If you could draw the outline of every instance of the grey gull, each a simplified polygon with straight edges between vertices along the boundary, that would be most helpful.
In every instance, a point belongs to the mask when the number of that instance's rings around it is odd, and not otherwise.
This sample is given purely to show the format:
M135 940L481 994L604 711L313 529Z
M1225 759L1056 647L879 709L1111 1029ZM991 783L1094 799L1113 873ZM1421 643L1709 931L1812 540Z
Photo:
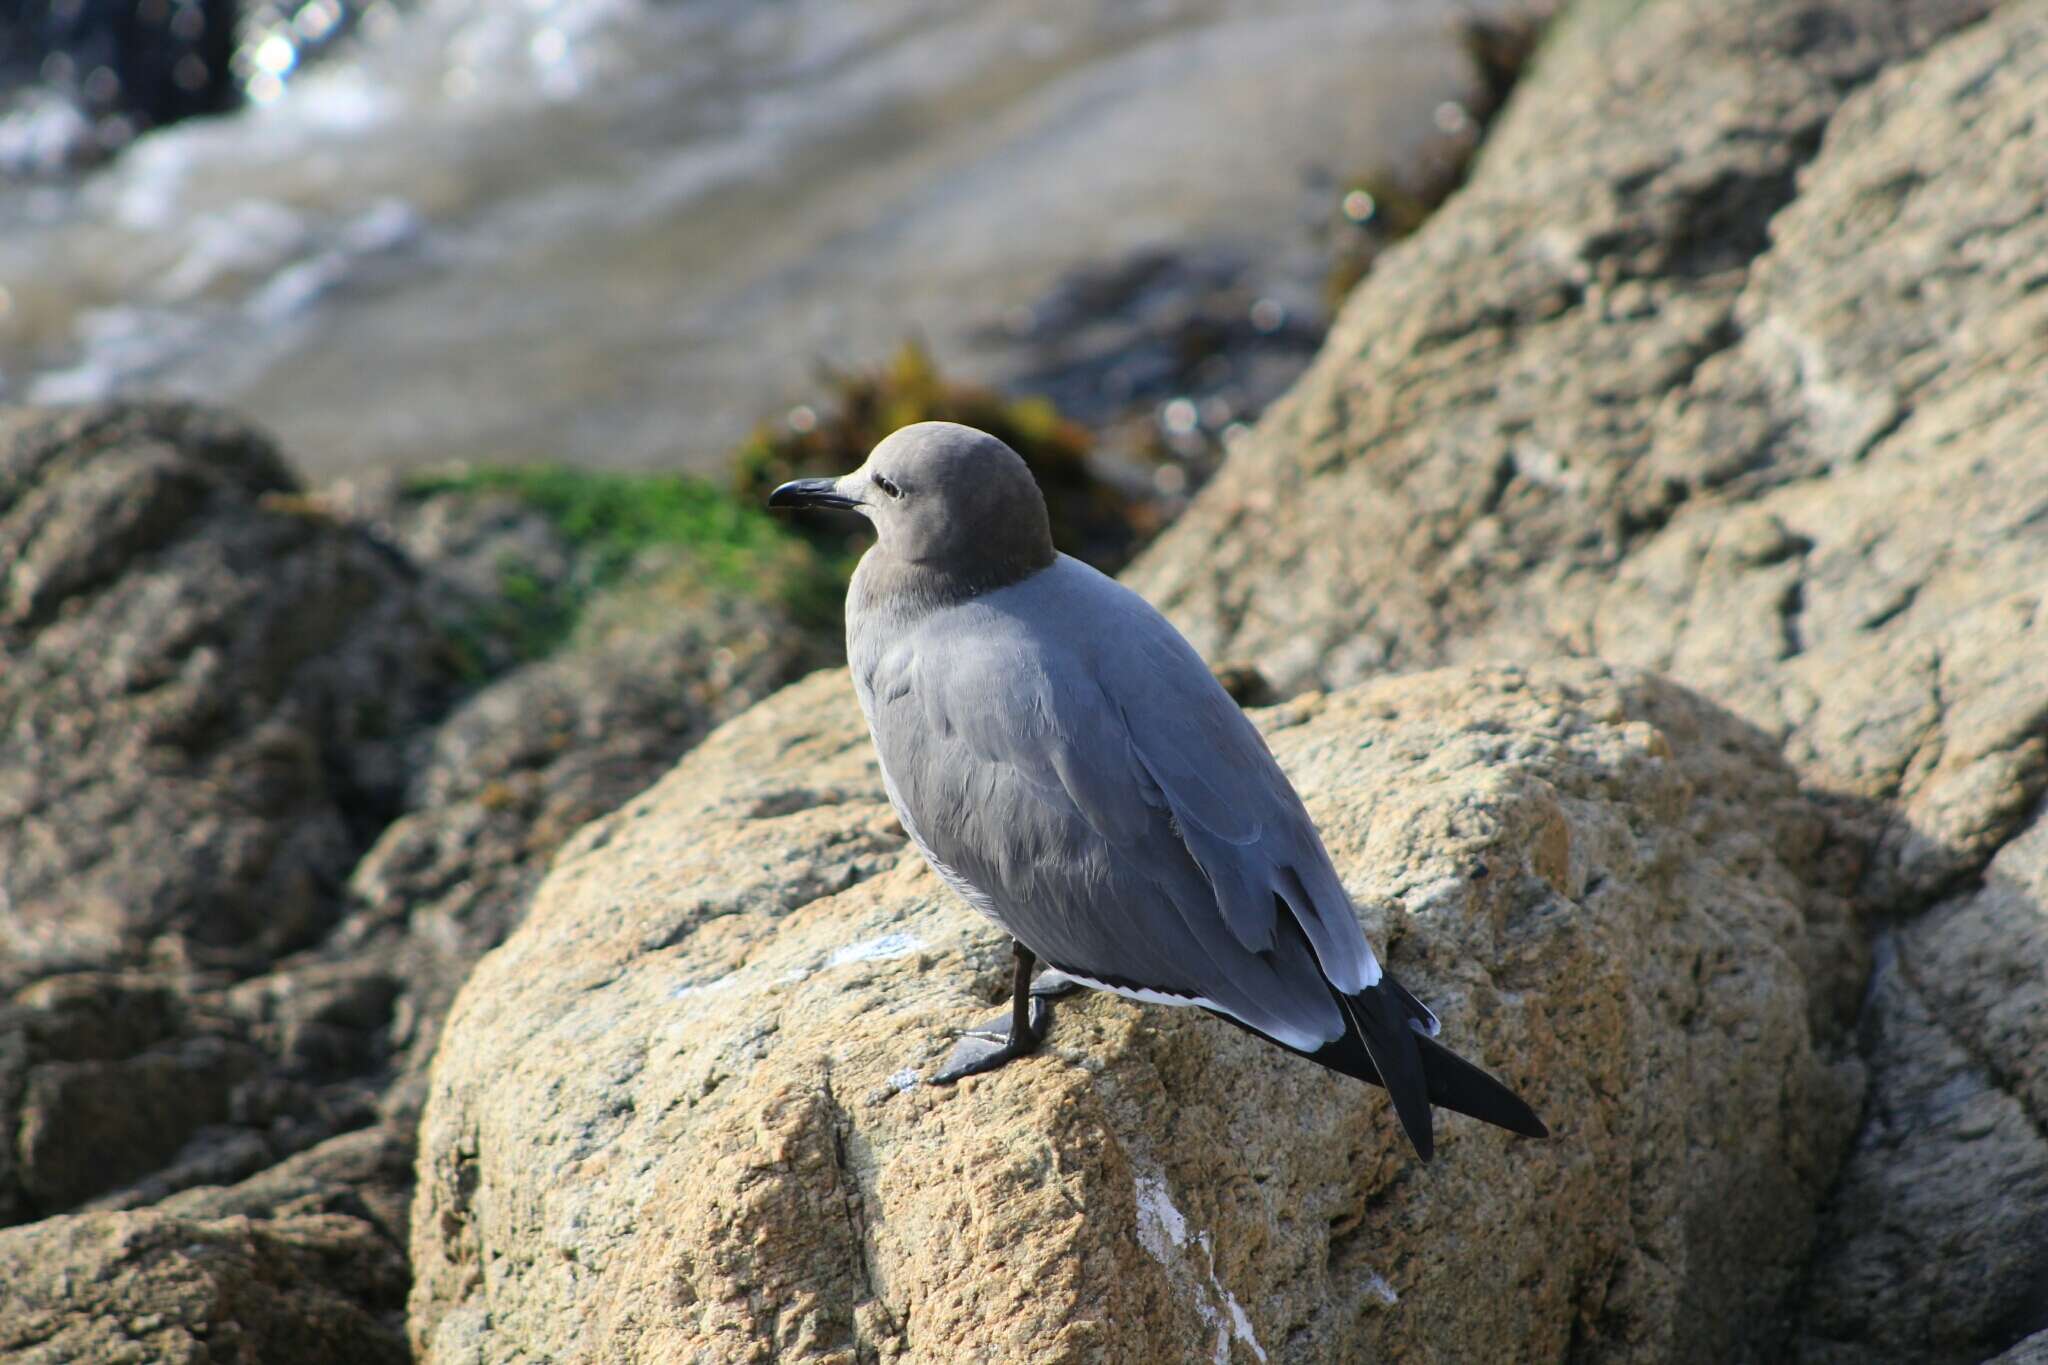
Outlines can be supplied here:
M1262 739L1183 636L1139 595L1053 547L1044 500L1023 459L994 436L952 423L907 425L878 444L860 469L839 479L798 479L773 490L769 506L843 508L869 518L879 539L861 558L847 596L847 658L891 802L910 836L943 881L1013 938L1014 971L1010 1019L969 1031L933 1081L948 1083L1034 1052L1051 1023L1046 995L1081 984L1147 1002L1201 1007L1323 1067L1386 1087L1401 1125L1423 1161L1433 1154L1432 1104L1535 1138L1549 1135L1534 1111L1503 1084L1437 1042L1438 1019L1376 959L1311 819ZM1033 985L1038 961L1053 969Z

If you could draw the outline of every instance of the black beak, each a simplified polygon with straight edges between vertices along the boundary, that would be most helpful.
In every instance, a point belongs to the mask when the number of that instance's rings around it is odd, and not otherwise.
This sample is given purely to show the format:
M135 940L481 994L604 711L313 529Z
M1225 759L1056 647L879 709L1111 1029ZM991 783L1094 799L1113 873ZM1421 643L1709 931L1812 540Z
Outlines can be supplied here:
M797 479L786 483L773 490L767 501L769 508L797 508L818 507L844 510L861 506L860 500L844 496L838 492L835 479Z

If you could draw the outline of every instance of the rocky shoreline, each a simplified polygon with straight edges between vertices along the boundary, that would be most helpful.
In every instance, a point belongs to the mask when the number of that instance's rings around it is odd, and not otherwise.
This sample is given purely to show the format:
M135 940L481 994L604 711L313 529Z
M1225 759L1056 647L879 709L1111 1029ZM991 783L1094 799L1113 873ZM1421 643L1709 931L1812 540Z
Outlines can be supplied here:
M0 422L0 1352L8 1360L975 1359L2021 1361L2048 1360L2048 690L2048 153L2048 11L1959 0L1586 4L1568 9L1457 197L1356 289L1314 366L1127 575L1207 651L1288 698L1257 716L1315 813L1371 930L1479 1060L1524 1082L1560 1135L1540 1147L1454 1126L1427 1173L1404 1161L1378 1095L1263 1051L1199 1017L1096 998L1063 1006L1048 1057L940 1094L914 1080L1002 977L995 945L908 851L884 804L845 681L818 649L773 597L685 592L622 605L549 658L526 661L493 604L507 548L544 567L576 552L517 498L309 494L269 442L225 415L168 405L7 414Z

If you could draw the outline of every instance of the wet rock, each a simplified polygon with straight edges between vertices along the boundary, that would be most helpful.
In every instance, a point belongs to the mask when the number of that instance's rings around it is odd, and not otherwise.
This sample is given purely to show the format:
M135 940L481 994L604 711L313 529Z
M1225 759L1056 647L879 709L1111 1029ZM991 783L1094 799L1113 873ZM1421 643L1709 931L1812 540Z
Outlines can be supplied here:
M1198 1014L1093 997L1061 1005L1047 1053L953 1090L918 1082L1008 980L1004 946L910 854L888 808L844 674L818 674L719 730L657 786L569 843L520 927L465 986L435 1061L413 1221L412 1334L424 1358L1097 1359L1487 1357L1506 1339L1527 1355L1727 1358L1791 1285L1856 1111L1856 1068L1832 1062L1842 1036L1807 988L1857 964L1813 960L1807 926L1839 915L1825 869L1826 821L1756 731L1649 677L1572 667L1424 675L1288 704L1259 717L1322 828L1373 935L1442 1015L1453 1042L1523 1087L1560 1136L1535 1144L1447 1119L1437 1166L1413 1163L1378 1091L1321 1071Z
M315 939L337 916L343 879L367 839L395 810L404 784L403 746L453 691L448 647L418 612L409 566L375 542L298 501L290 472L263 438L221 416L179 407L120 406L11 418L0 454L0 710L8 715L0 757L0 988L56 971L162 962L247 969Z

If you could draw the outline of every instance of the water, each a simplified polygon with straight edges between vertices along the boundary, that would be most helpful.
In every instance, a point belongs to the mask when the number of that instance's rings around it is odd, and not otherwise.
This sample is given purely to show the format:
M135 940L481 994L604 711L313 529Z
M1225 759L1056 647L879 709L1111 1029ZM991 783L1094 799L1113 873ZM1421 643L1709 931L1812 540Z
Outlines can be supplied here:
M146 390L224 401L265 423L315 476L460 458L709 469L759 418L816 396L819 365L860 366L919 336L953 374L1019 384L1043 353L1042 319L1073 300L1072 276L1158 257L1216 263L1271 318L1319 314L1326 227L1347 178L1411 155L1471 80L1442 7L1366 0L993 0L970 6L911 0L430 0L366 26L353 49L286 83L266 105L153 133L82 180L0 186L0 397L62 403Z

